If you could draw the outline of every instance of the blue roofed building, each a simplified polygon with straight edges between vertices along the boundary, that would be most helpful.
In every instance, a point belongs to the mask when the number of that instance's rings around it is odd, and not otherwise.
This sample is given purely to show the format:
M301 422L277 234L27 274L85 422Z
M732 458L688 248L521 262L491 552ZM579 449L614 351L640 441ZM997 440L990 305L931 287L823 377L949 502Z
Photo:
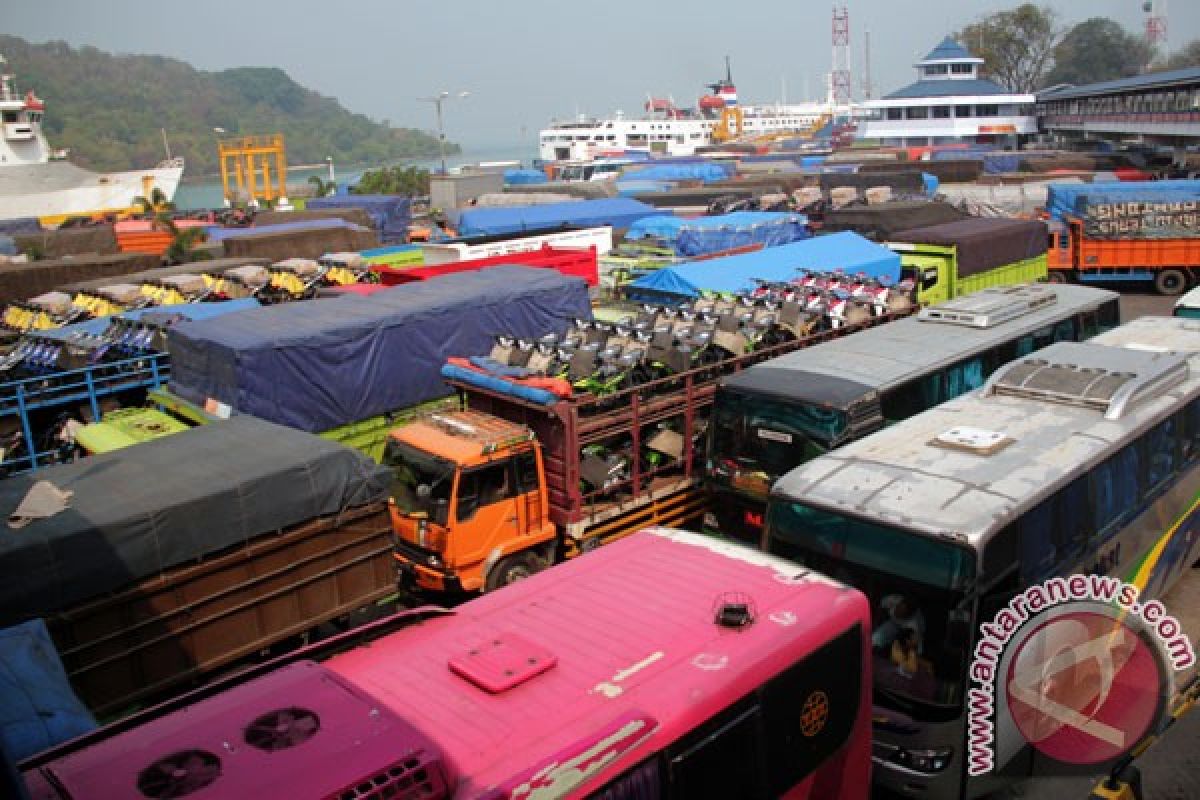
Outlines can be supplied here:
M974 56L958 43L947 37L916 65L918 81L865 104L865 118L858 128L858 138L878 140L882 146L905 147L958 144L1015 147L1021 142L1021 137L1038 133L1037 121L1034 113L1035 95L1018 94L978 75L985 60Z

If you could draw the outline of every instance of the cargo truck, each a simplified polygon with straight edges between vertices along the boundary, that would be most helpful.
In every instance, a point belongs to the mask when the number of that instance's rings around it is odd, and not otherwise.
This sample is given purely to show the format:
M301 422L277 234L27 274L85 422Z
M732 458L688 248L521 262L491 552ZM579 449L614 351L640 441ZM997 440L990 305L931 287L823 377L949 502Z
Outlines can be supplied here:
M395 571L386 498L387 472L346 447L252 418L241 417L185 431L127 450L0 481L0 513L27 523L0 541L0 628L37 617L44 618L75 690L92 711L103 718L158 699L328 621L340 619L395 593ZM44 483L73 494L58 514L22 517L30 490L46 499Z
M886 246L901 256L901 276L913 282L917 301L924 305L939 303L986 288L1041 281L1047 279L1047 245L1045 224L1039 221L992 218L971 218L962 220L900 231L891 236Z
M863 324L819 333L600 397L584 393L546 404L512 394L503 380L469 381L467 372L443 370L460 397L461 411L434 414L392 431L383 462L393 470L391 509L396 535L396 555L403 583L418 590L450 593L492 590L650 525L686 525L704 517L707 507L699 485L705 426L717 379L762 360L899 318L906 312L870 318Z
M1051 280L1091 282L1150 282L1158 293L1169 296L1180 295L1200 278L1200 180L1178 180L1070 185L1054 183L1048 187L1047 211L1050 218L1049 270Z

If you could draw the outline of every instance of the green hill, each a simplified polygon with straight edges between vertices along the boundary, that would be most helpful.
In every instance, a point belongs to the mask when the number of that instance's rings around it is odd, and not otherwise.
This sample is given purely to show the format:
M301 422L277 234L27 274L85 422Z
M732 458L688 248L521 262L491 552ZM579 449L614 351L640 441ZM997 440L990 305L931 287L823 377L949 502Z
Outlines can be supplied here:
M121 170L153 165L165 157L160 129L166 129L173 155L183 155L187 161L187 174L216 174L217 159L214 127L224 128L228 136L279 133L285 134L289 164L320 163L328 156L343 164L376 164L403 158L432 157L438 153L437 139L419 130L392 128L343 108L337 101L300 86L279 68L245 67L215 72L202 72L178 60L157 56L115 56L87 46L75 50L62 41L36 45L16 37L0 34L0 48L22 92L32 89L46 102L44 129L52 147L71 149L70 161L97 170ZM457 145L447 145L450 152L458 152Z

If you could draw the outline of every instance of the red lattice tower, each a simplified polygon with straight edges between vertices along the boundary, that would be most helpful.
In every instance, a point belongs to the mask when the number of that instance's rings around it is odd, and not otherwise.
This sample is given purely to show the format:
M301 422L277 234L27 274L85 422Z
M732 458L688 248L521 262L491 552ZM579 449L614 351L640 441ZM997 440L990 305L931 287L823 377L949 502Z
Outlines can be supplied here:
M835 106L848 106L850 102L851 88L851 76L849 64L850 29L848 9L844 6L834 6L832 21L832 55L831 88Z

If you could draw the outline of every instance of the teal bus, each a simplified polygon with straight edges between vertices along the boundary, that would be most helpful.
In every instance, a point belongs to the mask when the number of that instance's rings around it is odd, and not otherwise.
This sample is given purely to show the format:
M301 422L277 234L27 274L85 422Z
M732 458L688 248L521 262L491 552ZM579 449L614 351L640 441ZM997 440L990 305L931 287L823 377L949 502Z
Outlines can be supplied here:
M1200 554L1200 322L1168 317L1141 318L1084 343L1059 342L1004 366L981 388L814 460L790 472L772 488L763 543L766 550L832 576L866 593L873 607L873 679L877 722L873 743L876 782L902 795L941 799L979 796L1000 787L997 775L967 778L967 682L981 627L1021 591L1055 577L1079 574L1110 575L1137 586L1142 602L1164 595ZM898 625L912 628L917 646L912 669L901 670L885 639L900 632ZM1007 776L1034 773L1044 755L1026 746L1008 763Z
M736 538L755 542L761 534L767 494L771 484L790 469L810 459L980 386L999 365L1057 341L1079 341L1116 326L1119 320L1118 295L1110 291L1064 284L1034 284L987 289L924 309L915 315L796 351L756 365L721 381L717 390L709 433L705 480L716 510L708 525Z

